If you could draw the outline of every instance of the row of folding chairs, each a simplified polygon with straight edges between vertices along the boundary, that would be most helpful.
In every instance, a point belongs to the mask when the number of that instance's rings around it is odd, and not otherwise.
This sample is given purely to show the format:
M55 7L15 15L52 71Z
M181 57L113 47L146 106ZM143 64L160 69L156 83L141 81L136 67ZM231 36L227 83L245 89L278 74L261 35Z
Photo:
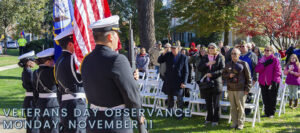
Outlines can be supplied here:
M149 70L149 73L145 74L146 73L140 73L140 77L141 77L138 81L140 93L142 97L142 107L150 107L156 109L163 109L163 110L167 108L166 101L168 97L162 91L163 81L159 78L159 74L154 70ZM206 116L206 112L201 111L200 105L206 105L205 100L200 97L200 91L198 85L194 82L186 85L190 92L190 96L183 98L184 102L189 102L188 108L191 110L191 114L194 115ZM253 113L252 117L244 119L247 121L252 122L252 127L254 127L256 122L260 122L260 115L259 102L261 99L261 92L258 82L250 89L250 93L252 93L254 98L251 103L246 103L244 108L251 109ZM278 96L278 104L280 104L279 111L278 109L279 116L285 112L285 106L287 99L287 93L286 84L282 82L279 89ZM220 100L220 106L225 107L230 107L230 102L227 100ZM227 118L229 123L232 117L229 115L225 115L221 112L221 118ZM223 88L223 92L227 92L227 88L225 85ZM174 101L176 101L176 97L174 97ZM176 103L175 106L176 108Z

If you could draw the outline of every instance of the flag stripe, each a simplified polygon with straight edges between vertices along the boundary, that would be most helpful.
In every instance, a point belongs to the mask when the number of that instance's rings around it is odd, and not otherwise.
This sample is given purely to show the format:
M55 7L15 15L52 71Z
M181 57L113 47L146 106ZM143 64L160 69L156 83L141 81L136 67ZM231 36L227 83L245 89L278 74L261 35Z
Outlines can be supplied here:
M98 11L100 15L100 19L103 19L104 17L103 9L102 2L103 4L102 0L95 0L97 1L97 5L99 9L99 11Z
M94 22L107 17L111 16L107 0L77 0L75 1L74 12L75 19L74 24L74 35L73 33L74 39L74 45L75 53L74 58L76 66L77 72L84 57L86 55L90 52L95 48L95 42L93 36L92 30L88 28L89 25Z
M86 30L88 34L87 37L89 41L88 40L89 44L89 52L90 52L94 49L95 45L94 39L93 37L92 30L89 28L88 27L89 25L95 21L95 20L91 22L91 21L89 20L94 18L93 12L90 8L90 12L88 8L87 9L87 5L88 5L92 4L90 2L90 0L82 0L82 2L84 6L83 5L85 12L86 16L85 21L86 19ZM90 14L91 13L93 14Z
M78 25L83 38L85 42L86 43L82 45L86 45L87 48L89 52L92 50L91 47L91 43L89 39L88 32L89 32L87 27L89 26L87 19L88 19L86 14L86 10L84 9L84 5L83 1L79 0L77 0L78 2L77 6L75 6L75 11L76 13L76 9L77 7L78 14L75 15L75 20L76 20Z
M111 14L107 0L102 0L102 5L104 12L104 17L106 18L110 16L111 16Z
M74 25L74 33L73 35L74 39L73 37L74 42L78 43L77 44L77 47L80 48L81 51L80 51L82 55L83 56L88 53L89 53L89 52L86 46L84 45L78 45L81 44L86 44L83 37L82 38L82 33L81 35L80 30L78 25L75 20Z
M96 20L100 20L101 18L100 17L99 8L98 8L96 0L90 0L90 4L92 5L93 15L94 13L94 19ZM93 22L95 22L94 20Z

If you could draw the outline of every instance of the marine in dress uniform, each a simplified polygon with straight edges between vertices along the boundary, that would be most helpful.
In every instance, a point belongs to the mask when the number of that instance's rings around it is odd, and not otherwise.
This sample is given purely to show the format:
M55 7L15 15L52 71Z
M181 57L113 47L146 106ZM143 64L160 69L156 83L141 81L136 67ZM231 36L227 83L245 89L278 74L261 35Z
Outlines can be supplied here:
M122 109L126 108L131 109L137 109L141 108L141 100L139 92L137 83L134 78L130 66L128 59L123 55L116 53L115 50L117 47L119 39L117 35L117 31L119 28L118 21L119 23L119 16L112 16L107 18L100 20L94 23L89 26L93 30L93 34L95 39L96 45L95 49L89 54L85 57L81 65L81 71L83 82L84 87L88 101L90 105L90 109L98 109L97 117L91 116L87 118L87 121L102 120L102 121L115 122L119 120L124 121L130 120L130 117L122 115L123 116L117 116L109 117L104 114L106 109ZM90 133L108 132L117 133L133 133L133 128L125 128L124 125L120 129L114 128L107 128L99 129L96 127L93 128L87 127L87 132ZM139 119L141 117L137 117L138 121L144 121Z
M34 62L35 58L34 60L35 52L33 51L26 53L18 57L19 61L18 65L23 68L22 77L22 85L25 90L26 90L23 105L24 110L25 108L26 121L31 122L29 121L34 121L34 117L32 115L28 115L27 117L27 109L34 109L35 107L35 102L33 96L33 84L32 79L33 73L31 69L32 68L33 68L35 63ZM38 129L28 128L26 130L27 133L34 133L38 132Z
M62 132L65 133L85 133L87 129L83 128L79 128L79 127L74 128L69 127L69 121L73 121L71 122L77 121L78 124L81 121L86 121L86 116L81 115L81 116L76 117L75 114L75 109L80 111L81 109L82 115L86 108L86 97L81 78L81 75L76 72L73 54L74 50L73 35L73 28L69 28L69 29L64 31L54 38L54 40L59 41L59 45L61 46L63 50L61 55L56 62L55 67L55 73L54 75L60 91L62 92L60 109L66 109L67 111L67 116L65 117L61 117L61 124L63 125L63 129ZM84 127L83 125L80 127Z
M34 95L34 98L37 99L36 108L40 109L41 114L38 118L41 123L42 123L42 127L46 127L40 129L40 133L58 133L59 131L59 127L55 128L55 126L52 122L59 122L60 117L59 116L51 113L59 109L59 105L57 95L57 86L55 82L54 73L53 75L54 59L54 48L50 48L45 50L38 53L37 54L37 63L39 66L39 68L33 72L33 83L34 87L33 91ZM50 114L51 115L42 115L46 113L47 110ZM50 124L50 128L49 128L45 125L49 123Z

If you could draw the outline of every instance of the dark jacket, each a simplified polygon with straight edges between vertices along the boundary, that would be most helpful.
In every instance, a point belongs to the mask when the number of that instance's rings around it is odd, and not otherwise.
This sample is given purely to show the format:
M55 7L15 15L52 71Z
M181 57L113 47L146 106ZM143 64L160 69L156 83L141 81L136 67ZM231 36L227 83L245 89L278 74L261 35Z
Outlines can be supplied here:
M148 72L148 68L150 60L150 58L148 54L146 53L145 55L139 54L136 58L136 65L137 69L141 69L145 72L147 73Z
M224 70L223 71L223 77L227 82L227 89L230 91L245 91L249 92L251 87L251 75L248 63L244 62L246 61L239 60L235 63L232 61L227 63ZM230 78L230 74L233 73L236 75L232 78Z
M39 98L39 93L57 93L57 85L56 85L54 76L53 72L54 68L46 66L39 66L39 68L33 72L33 81L34 89L33 94L34 92L34 98L37 99L36 107L43 109L44 108L59 107L58 99L56 98ZM37 77L40 73L40 79L42 83L42 84L38 82L38 78ZM42 85L43 84L46 88L47 86L47 89L43 88Z
M288 48L286 52L287 57L286 58L286 62L285 63L287 64L291 55L294 54L296 54L298 58L299 61L300 57L300 49L296 49L292 46Z
M74 64L74 59L71 53L67 51L63 51L61 55L56 62L55 67L55 73L54 71L55 78L59 88L59 93L60 91L58 98L61 102L60 101L61 105L62 108L66 108L69 110L74 110L72 109L67 107L75 107L79 108L78 105L85 105L86 99L78 99L61 101L61 99L62 95L67 94L75 95L73 94L76 93L85 93L82 82L81 77L81 75L76 72L75 63Z
M212 75L211 80L215 80L214 81L216 87L211 89L210 91L217 92L222 92L223 85L222 82L222 72L225 66L225 60L223 55L222 54L218 54L215 58L216 63L212 65L211 70L206 64L209 62L208 55L205 55L202 59L198 66L199 71L201 71L201 78L208 73L211 73Z
M65 89L66 88L68 88L70 92L75 93L84 93L84 91L81 79L81 75L76 72L75 63L74 65L74 60L71 53L66 51L63 51L61 55L56 62L55 67L55 75L56 81L59 86L59 87L62 92L62 94L68 94ZM64 85L65 88L63 88Z
M169 52L164 55L159 56L158 61L159 63L163 63L166 62L166 72L165 76L166 78L164 82L163 89L162 91L166 94L169 95L178 95L181 93L181 89L180 86L183 82L185 84L187 83L188 75L188 59L185 55L178 53L176 62L174 62L174 58L175 58L171 51Z
M24 67L23 69L22 76L22 84L23 88L27 91L25 92L33 92L32 76L33 73L31 69L29 68ZM33 108L35 104L35 103L32 96L27 96L24 98L23 107L26 108Z
M128 60L124 55L119 54L112 50L108 47L103 45L96 45L95 49L88 55L84 59L81 65L81 71L83 83L87 98L89 103L98 106L111 108L109 107L119 106L117 105L125 104L126 108L141 108L141 100L140 95L138 89L138 83L134 80L133 73Z

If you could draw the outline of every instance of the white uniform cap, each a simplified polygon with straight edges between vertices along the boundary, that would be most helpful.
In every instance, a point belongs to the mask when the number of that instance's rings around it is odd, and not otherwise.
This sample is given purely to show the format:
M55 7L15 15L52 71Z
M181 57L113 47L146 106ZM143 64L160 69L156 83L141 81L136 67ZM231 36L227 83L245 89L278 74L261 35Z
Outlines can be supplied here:
M31 51L26 53L21 55L21 56L18 57L19 60L26 58L34 57L35 53L33 50Z
M37 57L40 58L49 57L54 55L54 48L49 48L36 54Z
M103 32L110 31L118 31L119 29L119 17L118 15L114 15L112 16L111 16L107 18L101 19L95 22L88 27L92 29L93 29L93 31Z
M73 34L73 27L69 28L63 31L54 38L55 41L59 40L65 37L69 36Z

